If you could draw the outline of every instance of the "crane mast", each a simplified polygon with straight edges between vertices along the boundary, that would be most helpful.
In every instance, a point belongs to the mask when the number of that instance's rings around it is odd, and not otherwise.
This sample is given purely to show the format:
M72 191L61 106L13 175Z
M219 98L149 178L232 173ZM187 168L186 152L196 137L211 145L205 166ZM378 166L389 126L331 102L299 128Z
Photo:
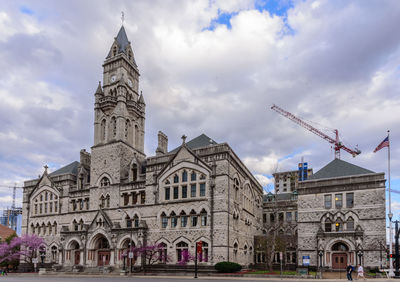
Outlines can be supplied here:
M306 129L310 131L324 139L330 143L335 145L334 146L335 154L335 158L340 159L340 149L344 150L349 153L354 157L360 154L362 152L356 148L353 150L347 147L340 142L339 138L339 134L337 129L334 130L335 135L335 139L327 135L321 131L309 124L287 111L274 104L271 108L273 110L296 123Z

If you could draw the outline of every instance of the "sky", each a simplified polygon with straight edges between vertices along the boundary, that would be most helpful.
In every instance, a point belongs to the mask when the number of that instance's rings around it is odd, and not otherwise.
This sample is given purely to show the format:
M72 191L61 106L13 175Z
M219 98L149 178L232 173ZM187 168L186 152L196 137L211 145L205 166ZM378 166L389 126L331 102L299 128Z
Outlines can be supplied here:
M331 144L270 109L274 103L334 137L333 129L338 129L343 143L350 148L357 147L363 152L355 158L342 150L341 159L374 171L387 173L387 147L374 154L373 149L390 133L391 151L391 187L400 192L400 135L399 129L400 113L400 1L248 0L236 1L232 0L86 1L0 1L0 191L0 208L12 205L12 186L22 187L25 180L37 178L47 164L50 172L79 159L79 150L85 148L88 152L93 144L94 93L102 76L102 64L121 26L121 11L124 11L124 26L132 46L141 76L139 85L146 103L145 153L154 156L157 145L157 133L160 129L169 137L169 150L181 145L181 135L186 134L189 140L203 133L218 142L227 142L268 192L273 190L271 174L275 171L295 170L302 157L315 172L334 159ZM393 193L394 218L400 218L400 194ZM22 204L22 192L18 189L17 206Z

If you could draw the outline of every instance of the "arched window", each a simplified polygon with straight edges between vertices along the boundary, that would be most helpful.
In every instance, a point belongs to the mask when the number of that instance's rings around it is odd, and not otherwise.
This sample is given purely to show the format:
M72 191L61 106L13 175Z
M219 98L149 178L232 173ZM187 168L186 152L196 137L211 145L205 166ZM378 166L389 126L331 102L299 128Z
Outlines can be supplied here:
M175 183L179 183L179 177L176 173L176 175L174 175L173 182Z
M107 177L103 177L100 182L100 186L103 187L108 186L110 185L110 181Z
M57 262L57 248L56 246L52 246L51 249L51 260L53 263Z
M57 195L50 191L46 190L44 190L32 200L32 206L34 206L34 215L47 214L53 214L57 212L58 200L56 199L58 199ZM54 205L54 210L53 208Z
M182 182L187 182L187 172L185 169L182 173Z
M134 227L138 228L139 226L139 217L136 215L135 214L133 218L134 226Z
M244 247L244 254L247 255L247 250L248 248L246 244Z
M127 141L128 139L128 135L129 131L130 123L129 119L126 119L125 124L125 137Z
M238 179L236 178L234 178L234 194L235 200L237 200L238 202L239 198L239 190L240 184Z
M325 232L331 232L332 230L332 223L330 219L329 218L325 220L325 227L324 225L325 229Z
M73 229L74 231L78 231L79 227L77 221L74 219L72 223L73 227Z
M31 227L31 231L32 229L31 233L34 234L35 234L35 227L32 222Z
M84 224L83 219L80 219L79 225L79 229L82 230L83 230Z
M52 227L49 221L47 225L48 235L52 235Z
M175 212L173 210L170 215L171 219L171 227L174 228L177 226L178 217L177 219Z
M338 218L335 223L335 230L338 232L343 231L343 221L339 218Z
M348 251L349 249L346 244L345 244L341 242L337 242L339 243L335 243L332 247L332 251Z
M127 215L126 214L125 220L126 226L127 228L131 228L132 226L132 222L129 216Z
M164 212L161 214L161 224L162 228L166 228L168 225L168 218Z
M105 197L102 195L101 194L100 201L100 207L103 208L105 207Z
M161 243L158 245L159 253L159 263L166 263L167 261L167 245L165 243Z
M110 206L110 195L107 194L106 199L106 207L109 208Z
M178 243L177 243L176 247L177 255L177 260L178 262L182 261L188 252L188 244L182 241Z
M196 181L196 172L194 171L192 171L191 176L191 181Z
M347 220L346 225L346 230L349 231L354 231L354 219L351 217L350 216Z
M193 210L191 210L190 215L191 221L191 225L192 227L196 227L197 225L198 217L195 211Z
M43 222L42 225L42 235L46 235L46 226Z
M132 54L132 53L129 49L128 54L128 59L131 60Z
M117 46L114 46L113 49L113 56L116 56L117 52Z
M200 254L199 261L208 262L208 243L203 241L202 244L202 253Z
M180 214L181 222L181 227L186 227L187 225L188 217L184 211L183 210Z
M202 209L200 213L201 221L201 226L207 226L207 213L205 209Z
M101 122L101 132L100 130L101 141L103 141L103 143L106 139L106 121L104 118Z
M57 233L57 224L55 221L53 225L54 232L55 236Z

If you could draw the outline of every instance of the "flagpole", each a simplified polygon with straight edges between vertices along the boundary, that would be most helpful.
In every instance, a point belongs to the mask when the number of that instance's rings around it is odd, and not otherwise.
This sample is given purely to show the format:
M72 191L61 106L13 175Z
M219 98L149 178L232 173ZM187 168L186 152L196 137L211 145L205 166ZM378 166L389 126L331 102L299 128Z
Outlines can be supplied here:
M388 130L388 181L389 201L389 211L388 215L389 219L389 234L390 232L389 239L389 246L390 254L394 253L393 252L392 247L392 219L393 215L391 211L391 188L390 181L391 183L390 174L390 140L389 138L390 130ZM391 255L389 261L390 265L389 276L392 277L394 276L393 267L393 261Z

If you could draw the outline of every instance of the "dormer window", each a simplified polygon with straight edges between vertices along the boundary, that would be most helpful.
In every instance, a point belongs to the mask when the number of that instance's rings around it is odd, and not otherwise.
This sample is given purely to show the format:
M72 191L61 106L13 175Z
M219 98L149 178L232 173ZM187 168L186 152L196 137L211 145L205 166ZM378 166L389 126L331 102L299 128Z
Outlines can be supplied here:
M117 46L114 46L113 49L113 56L116 56L117 52Z

